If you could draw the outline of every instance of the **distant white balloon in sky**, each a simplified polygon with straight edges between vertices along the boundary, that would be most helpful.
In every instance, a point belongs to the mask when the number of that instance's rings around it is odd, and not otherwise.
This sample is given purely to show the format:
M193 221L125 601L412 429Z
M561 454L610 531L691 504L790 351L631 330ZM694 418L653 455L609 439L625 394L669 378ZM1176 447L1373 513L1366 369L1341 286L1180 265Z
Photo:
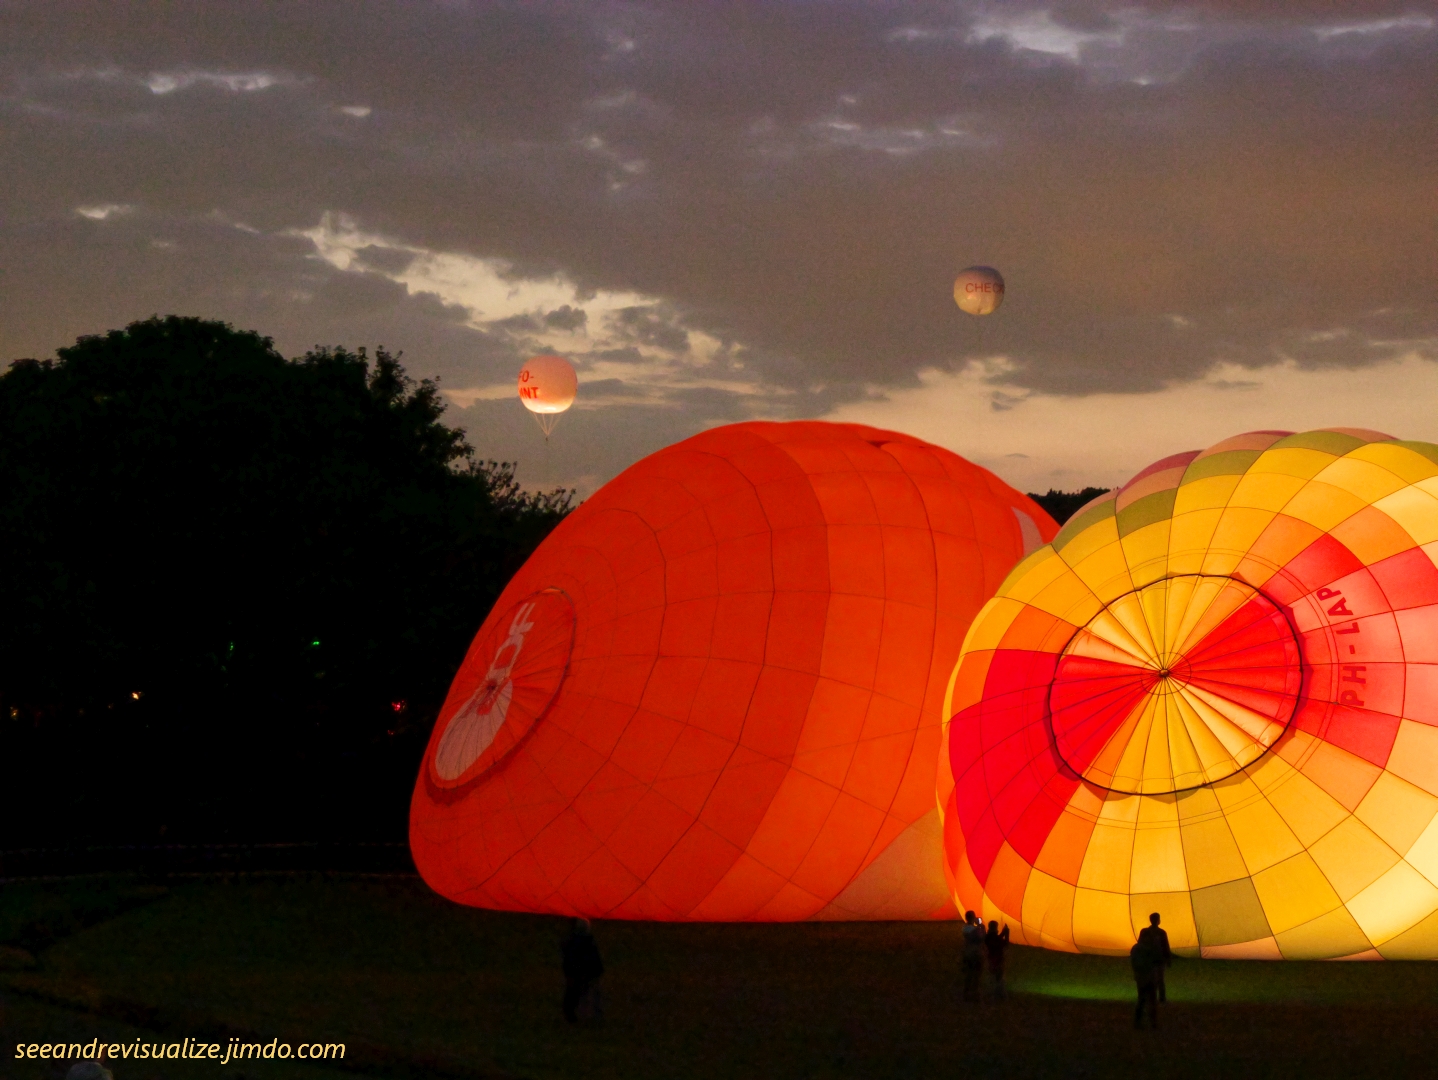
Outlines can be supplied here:
M559 356L543 355L532 358L522 367L518 377L518 393L523 404L533 415L547 439L557 422L560 414L569 409L575 399L577 391L577 376L571 364Z
M954 298L960 309L969 314L979 316L992 314L1002 304L1005 288L1004 281L998 270L985 266L972 266L962 271L954 282Z

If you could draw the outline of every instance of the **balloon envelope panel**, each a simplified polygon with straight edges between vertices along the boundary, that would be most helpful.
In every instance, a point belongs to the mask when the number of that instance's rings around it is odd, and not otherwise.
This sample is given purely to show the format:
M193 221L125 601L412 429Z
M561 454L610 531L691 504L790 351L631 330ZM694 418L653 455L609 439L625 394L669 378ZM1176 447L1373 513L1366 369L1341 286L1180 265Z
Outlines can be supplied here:
M1303 433L1257 432L1163 460L1075 514L1051 544L1021 562L974 621L952 676L939 775L946 873L958 903L1009 921L1026 943L1087 952L1125 953L1156 911L1175 946L1207 956L1304 959L1341 957L1438 958L1438 448L1352 428Z
M509 584L475 639L436 724L411 804L411 845L418 868L439 893L476 906L597 916L671 920L759 920L945 917L953 911L940 867L940 825L933 797L944 686L968 623L1014 563L1057 533L1055 524L1030 500L962 458L907 436L851 425L744 423L711 430L646 458L606 485L560 524Z

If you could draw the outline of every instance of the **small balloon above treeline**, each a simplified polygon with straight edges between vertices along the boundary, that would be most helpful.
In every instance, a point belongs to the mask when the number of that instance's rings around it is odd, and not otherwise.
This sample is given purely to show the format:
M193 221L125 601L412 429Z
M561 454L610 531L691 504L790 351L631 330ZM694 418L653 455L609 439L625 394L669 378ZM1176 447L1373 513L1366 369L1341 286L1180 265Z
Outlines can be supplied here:
M523 404L533 415L547 439L554 428L560 415L571 407L577 394L577 377L573 366L563 358L551 355L533 357L522 367L518 377L518 394Z
M970 315L980 316L992 314L1003 303L1005 288L1004 279L996 269L985 266L972 266L960 272L954 283L954 298L959 308Z

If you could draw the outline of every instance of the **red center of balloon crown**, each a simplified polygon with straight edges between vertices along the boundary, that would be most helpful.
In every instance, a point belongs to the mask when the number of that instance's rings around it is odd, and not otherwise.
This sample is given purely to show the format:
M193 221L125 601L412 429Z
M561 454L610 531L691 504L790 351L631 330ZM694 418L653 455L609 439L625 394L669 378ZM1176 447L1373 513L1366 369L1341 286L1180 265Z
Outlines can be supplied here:
M574 636L575 614L567 594L552 588L527 597L487 620L485 631L476 639L455 681L436 727L439 737L430 761L431 779L442 786L465 785L505 758L549 709L566 675Z
M1302 687L1302 657L1292 625L1284 611L1256 588L1230 577L1184 575L1161 580L1111 601L1072 637L1061 655L1049 693L1050 722L1055 748L1066 764L1091 784L1123 793L1159 794L1190 789L1229 777L1262 757L1288 727Z

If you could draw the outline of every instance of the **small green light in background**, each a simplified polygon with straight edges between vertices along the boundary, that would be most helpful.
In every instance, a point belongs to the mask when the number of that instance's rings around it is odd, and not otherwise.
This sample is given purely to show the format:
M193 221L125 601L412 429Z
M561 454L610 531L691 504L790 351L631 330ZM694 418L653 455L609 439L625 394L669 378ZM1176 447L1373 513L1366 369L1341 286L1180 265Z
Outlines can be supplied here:
M315 639L311 641L310 646L311 648L315 648L319 647L321 643L319 639Z

